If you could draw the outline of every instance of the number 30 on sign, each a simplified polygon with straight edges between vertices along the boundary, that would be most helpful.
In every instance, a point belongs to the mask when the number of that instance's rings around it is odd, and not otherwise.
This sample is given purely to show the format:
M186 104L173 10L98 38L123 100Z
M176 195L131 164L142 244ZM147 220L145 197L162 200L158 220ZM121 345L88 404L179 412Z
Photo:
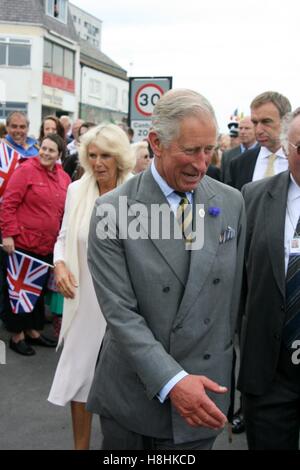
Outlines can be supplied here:
M144 116L151 116L155 105L160 98L164 94L164 90L156 84L146 84L139 88L136 93L135 98L135 103L137 111Z

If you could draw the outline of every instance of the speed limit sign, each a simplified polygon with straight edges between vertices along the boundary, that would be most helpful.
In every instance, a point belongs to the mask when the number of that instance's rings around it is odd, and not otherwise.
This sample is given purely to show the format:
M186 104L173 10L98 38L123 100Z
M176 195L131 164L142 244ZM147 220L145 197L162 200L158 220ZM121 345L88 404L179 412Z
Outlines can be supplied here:
M153 83L149 83L142 86L138 89L135 95L135 101L136 109L144 116L148 117L152 115L153 109L155 105L160 98L164 94L164 90L158 85Z
M172 88L172 77L130 77L129 82L129 109L128 124L134 130L133 141L135 142L146 139L151 125L151 119L154 107L165 92Z

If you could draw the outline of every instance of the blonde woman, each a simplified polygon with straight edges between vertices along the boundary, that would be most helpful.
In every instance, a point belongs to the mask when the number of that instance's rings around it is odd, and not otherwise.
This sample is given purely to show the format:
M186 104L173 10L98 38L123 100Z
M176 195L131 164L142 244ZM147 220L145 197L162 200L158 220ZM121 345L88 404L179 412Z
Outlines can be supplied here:
M80 163L85 172L81 179L71 184L67 194L65 213L60 233L55 246L54 253L55 276L59 290L65 298L61 332L60 333L59 345L63 342L63 349L57 368L48 400L56 405L65 406L70 401L75 449L89 449L92 415L86 411L85 406L93 377L100 344L105 331L106 325L97 301L87 263L87 241L90 219L96 198L112 190L129 178L135 162L133 158L127 136L124 131L114 124L103 124L90 129L82 138L80 149Z

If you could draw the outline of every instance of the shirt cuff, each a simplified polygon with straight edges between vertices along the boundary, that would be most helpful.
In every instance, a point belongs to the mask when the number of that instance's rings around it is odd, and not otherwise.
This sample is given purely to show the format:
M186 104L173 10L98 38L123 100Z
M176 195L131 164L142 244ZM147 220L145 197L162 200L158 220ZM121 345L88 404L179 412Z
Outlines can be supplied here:
M164 402L168 396L169 393L174 386L183 378L189 374L186 371L182 370L182 371L175 375L160 391L157 395L158 400L162 403L164 403Z

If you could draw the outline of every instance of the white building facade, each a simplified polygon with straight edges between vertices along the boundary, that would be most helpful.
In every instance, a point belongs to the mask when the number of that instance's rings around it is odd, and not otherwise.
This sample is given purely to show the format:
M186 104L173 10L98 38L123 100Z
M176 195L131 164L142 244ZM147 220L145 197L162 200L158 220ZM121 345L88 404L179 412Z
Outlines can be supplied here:
M69 6L72 17L73 23L79 37L84 40L89 42L91 45L101 51L102 21L99 19L70 3L69 2Z
M113 120L117 121L126 116L128 108L128 82L115 77L110 76L104 73L86 66L81 67L81 80L82 88L80 108L80 114L85 120L95 122L100 122L104 120Z
M27 114L30 121L30 134L38 136L42 118L49 114L59 116L67 113L73 120L79 116L94 122L101 122L104 118L113 121L120 121L127 113L126 93L128 95L127 73L100 51L85 41L80 40L75 29L67 0L23 0L22 2L14 0L0 0L0 121L4 121L11 111L22 110Z
M4 121L9 113L16 110L22 110L27 114L31 122L30 132L35 134L41 119L41 87L43 71L41 66L43 54L43 32L41 28L35 27L15 25L13 29L8 25L0 25L0 48L1 52L0 63L0 80L1 84L0 105L0 120ZM18 60L19 51L13 48L16 45L24 59Z

